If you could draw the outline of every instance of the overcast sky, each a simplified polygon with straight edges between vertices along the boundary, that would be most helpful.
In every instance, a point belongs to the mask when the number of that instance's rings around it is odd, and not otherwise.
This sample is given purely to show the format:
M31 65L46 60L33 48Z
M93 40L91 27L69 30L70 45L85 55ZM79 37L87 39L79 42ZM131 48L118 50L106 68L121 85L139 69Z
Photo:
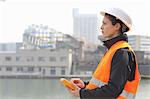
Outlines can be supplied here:
M69 34L73 35L73 25L72 27L73 21L72 12L72 8L79 8L81 14L82 13L94 13L98 15L99 12L101 8L106 7L115 6L121 8L127 12L131 17L133 21L133 28L130 34L145 35L149 35L150 37L150 32L148 31L150 27L150 0L0 0L0 42L21 42L22 40L22 33L23 35L25 29L28 28L28 25L35 24L39 25L42 24L47 25L51 28L53 28L57 30L58 31Z

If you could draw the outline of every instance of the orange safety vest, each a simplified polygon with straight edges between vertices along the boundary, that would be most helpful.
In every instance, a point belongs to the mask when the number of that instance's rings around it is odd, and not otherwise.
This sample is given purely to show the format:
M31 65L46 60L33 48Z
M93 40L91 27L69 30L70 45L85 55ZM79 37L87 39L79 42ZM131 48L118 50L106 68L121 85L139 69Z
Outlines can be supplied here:
M89 82L89 84L85 87L88 89L94 89L98 87L100 88L100 87L105 85L108 84L109 79L110 75L110 71L112 59L113 56L118 49L128 47L130 51L132 51L133 53L133 51L127 42L123 41L118 41L118 42L111 46L111 47L103 57L101 61L98 65L94 73L93 74L92 78ZM140 76L138 68L138 64L136 62L136 67L134 80L132 81L127 81L125 85L124 89L120 95L120 96L116 98L119 99L134 99L137 91L140 80Z

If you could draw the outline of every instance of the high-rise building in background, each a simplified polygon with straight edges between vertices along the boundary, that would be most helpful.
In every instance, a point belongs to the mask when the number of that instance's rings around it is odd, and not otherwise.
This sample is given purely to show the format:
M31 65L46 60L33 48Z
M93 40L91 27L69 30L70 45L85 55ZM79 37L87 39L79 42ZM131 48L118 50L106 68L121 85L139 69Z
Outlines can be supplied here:
M81 38L90 43L96 44L99 43L98 38L98 21L97 14L83 14L79 13L79 9L78 8L74 8L73 11L73 35L77 37L77 38Z
M150 36L146 36L134 35L128 35L128 39L129 43L134 50L137 51L150 51Z

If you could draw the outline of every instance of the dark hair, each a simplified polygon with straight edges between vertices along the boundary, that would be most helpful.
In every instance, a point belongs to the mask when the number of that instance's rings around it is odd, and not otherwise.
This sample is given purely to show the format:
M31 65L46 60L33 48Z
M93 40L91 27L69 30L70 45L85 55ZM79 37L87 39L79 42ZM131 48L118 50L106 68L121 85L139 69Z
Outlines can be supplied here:
M121 28L120 29L120 33L123 33L128 31L129 29L122 21L118 19L114 16L107 13L105 13L105 16L108 17L112 24L113 25L117 24L118 22L120 24Z

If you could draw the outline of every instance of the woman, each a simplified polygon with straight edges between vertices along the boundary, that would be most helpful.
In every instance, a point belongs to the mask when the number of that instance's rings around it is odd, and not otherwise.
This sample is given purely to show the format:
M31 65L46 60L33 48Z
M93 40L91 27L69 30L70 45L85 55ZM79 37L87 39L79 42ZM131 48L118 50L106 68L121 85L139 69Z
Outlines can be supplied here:
M74 91L70 90L70 92L74 95L79 97L82 99L130 99L134 99L137 92L138 87L140 80L140 75L138 70L138 66L136 61L136 57L131 47L129 46L128 41L127 35L125 33L129 31L130 31L132 23L130 18L125 12L120 9L116 8L112 8L105 11L100 12L102 13L100 14L104 16L101 28L104 40L104 44L107 48L108 49L101 61L98 65L95 71L92 76L92 79L87 83L86 83L81 80L76 81L76 83L73 82L76 80L72 80L72 83L77 86L77 90Z

